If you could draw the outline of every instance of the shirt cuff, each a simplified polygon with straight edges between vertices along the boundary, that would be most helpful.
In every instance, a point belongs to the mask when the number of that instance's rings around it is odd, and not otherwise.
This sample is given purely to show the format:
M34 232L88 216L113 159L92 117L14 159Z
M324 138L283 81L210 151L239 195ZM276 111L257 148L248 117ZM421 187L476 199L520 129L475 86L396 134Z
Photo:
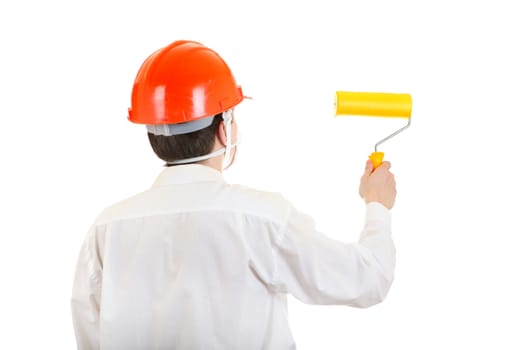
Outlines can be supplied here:
M390 227L391 223L391 214L389 210L385 206L378 202L369 202L366 207L366 212L365 221L366 223L373 222L380 222L387 227Z

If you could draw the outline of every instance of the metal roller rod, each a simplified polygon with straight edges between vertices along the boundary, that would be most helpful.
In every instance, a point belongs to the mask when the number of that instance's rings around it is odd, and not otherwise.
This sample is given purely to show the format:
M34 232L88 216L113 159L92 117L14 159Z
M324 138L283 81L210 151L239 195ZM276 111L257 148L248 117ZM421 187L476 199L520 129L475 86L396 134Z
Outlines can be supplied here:
M400 133L409 127L411 123L411 118L408 118L408 122L407 125L396 131L390 135L376 143L375 148L375 152L378 152L378 146L385 142L386 141Z

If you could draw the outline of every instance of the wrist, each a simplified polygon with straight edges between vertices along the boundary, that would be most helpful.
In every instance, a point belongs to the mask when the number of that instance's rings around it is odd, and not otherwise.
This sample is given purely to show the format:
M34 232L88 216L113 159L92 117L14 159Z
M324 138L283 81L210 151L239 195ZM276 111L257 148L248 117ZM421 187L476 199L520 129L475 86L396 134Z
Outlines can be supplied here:
M364 198L365 203L368 204L372 202L377 202L381 203L380 198L377 194L373 193L371 194L367 194Z

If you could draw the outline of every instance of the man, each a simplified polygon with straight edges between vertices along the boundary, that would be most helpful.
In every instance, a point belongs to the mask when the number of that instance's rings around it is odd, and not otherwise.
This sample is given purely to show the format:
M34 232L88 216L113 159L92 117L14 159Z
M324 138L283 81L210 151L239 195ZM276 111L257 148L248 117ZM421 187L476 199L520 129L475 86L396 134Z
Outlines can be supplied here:
M337 304L368 308L386 297L394 276L395 250L391 239L390 214L396 195L394 179L387 162L374 170L369 160L360 185L360 193L366 203L365 225L358 243L348 244L332 240L316 231L313 221L276 193L268 193L225 183L221 173L234 159L238 130L232 110L244 97L229 68L217 53L197 42L177 41L155 52L144 62L135 80L129 117L132 122L146 124L151 147L167 165L150 189L104 210L89 230L79 256L72 295L73 322L79 349L230 349L294 349L295 345L287 321L286 294L291 294L303 302L313 304Z

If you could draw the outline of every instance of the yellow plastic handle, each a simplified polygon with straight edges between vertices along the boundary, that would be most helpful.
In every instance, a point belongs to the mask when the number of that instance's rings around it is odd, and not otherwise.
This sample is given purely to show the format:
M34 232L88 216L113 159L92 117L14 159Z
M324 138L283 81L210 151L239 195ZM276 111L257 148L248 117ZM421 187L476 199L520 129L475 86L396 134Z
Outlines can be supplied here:
M384 156L384 152L373 152L369 157L373 164L373 168L375 169L381 165L383 161Z

